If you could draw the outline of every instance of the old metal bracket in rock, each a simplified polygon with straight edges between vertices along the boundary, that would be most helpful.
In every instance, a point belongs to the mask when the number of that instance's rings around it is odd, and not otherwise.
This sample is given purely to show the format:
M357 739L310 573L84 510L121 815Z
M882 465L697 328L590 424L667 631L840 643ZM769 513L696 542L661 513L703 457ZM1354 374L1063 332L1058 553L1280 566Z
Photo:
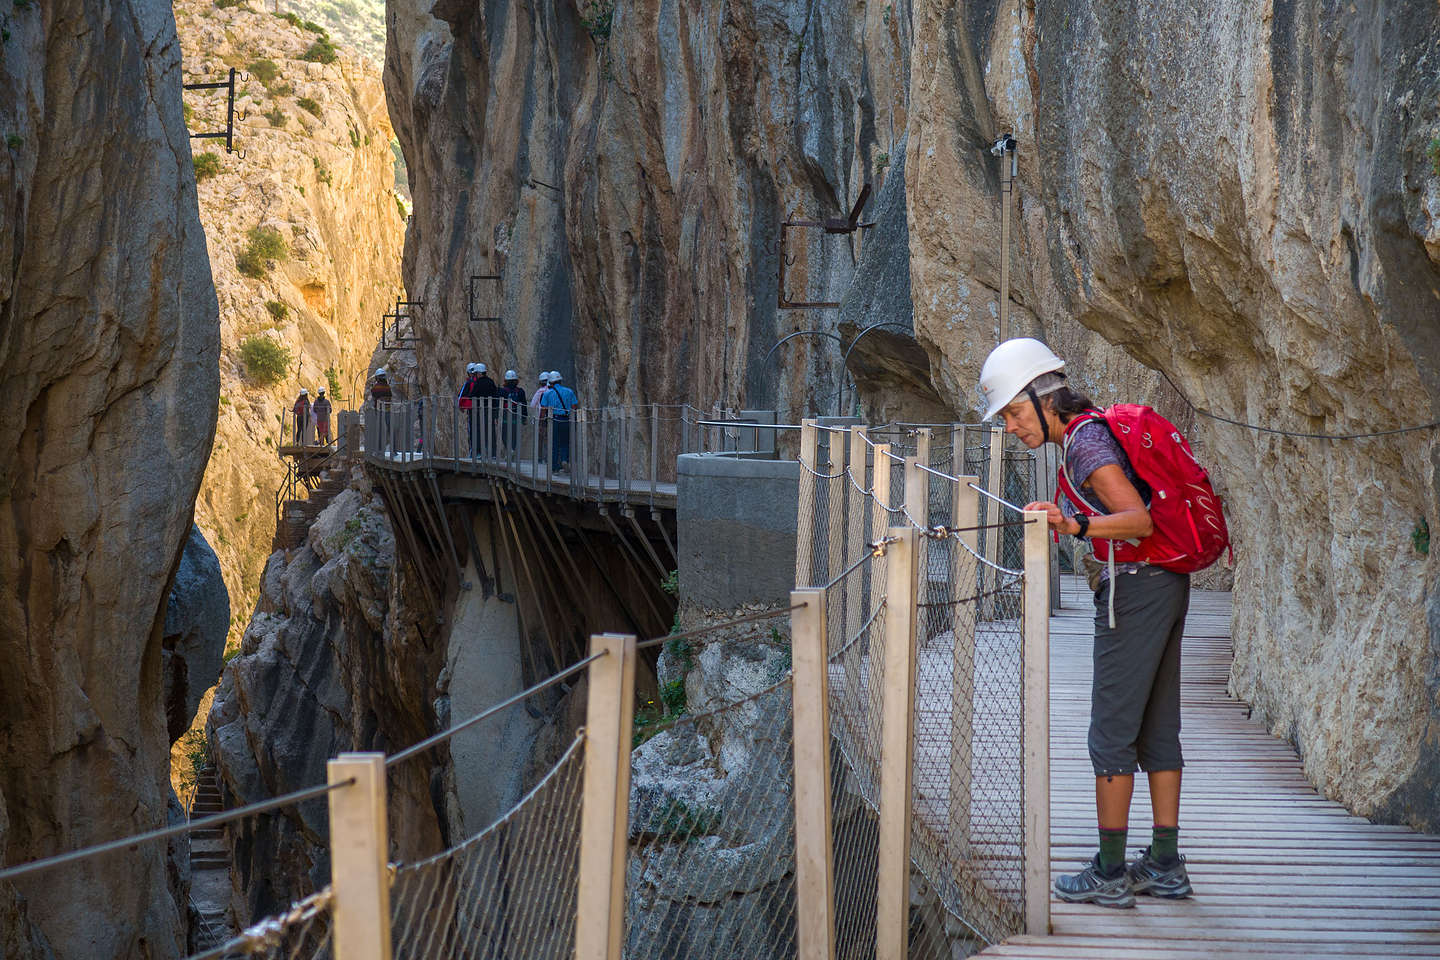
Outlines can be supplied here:
M412 307L418 308L424 306L424 301L408 301L397 297L394 311L382 315L381 345L382 349L414 349L412 345L420 339L414 335L414 318L410 311ZM409 321L403 331L402 321Z
M827 234L846 235L875 226L874 222L860 223L859 217L872 191L872 184L866 181L847 218L827 218L823 220L786 220L781 224L778 245L778 268L777 305L779 309L827 309L840 307L839 301L821 301L791 300L787 295L787 267L794 265L787 253L789 232L795 230L820 229Z
M226 125L225 130L190 134L190 139L224 139L226 153L234 153L233 139L236 120L244 120L248 115L248 111L242 111L237 119L235 108L235 87L237 71L233 66L228 73L228 77L225 81L186 84L182 85L184 90L218 90L223 89L227 91ZM248 75L244 75L241 82L248 82ZM244 159L246 154L242 151L239 158Z
M471 275L469 279L468 294L468 321L473 322L497 322L501 321L500 310L500 275Z

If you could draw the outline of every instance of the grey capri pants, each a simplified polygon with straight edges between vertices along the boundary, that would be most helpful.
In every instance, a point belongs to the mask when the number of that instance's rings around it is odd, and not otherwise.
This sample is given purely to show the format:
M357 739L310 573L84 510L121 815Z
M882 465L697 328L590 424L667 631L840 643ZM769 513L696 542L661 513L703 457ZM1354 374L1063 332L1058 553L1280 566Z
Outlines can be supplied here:
M1115 586L1107 579L1094 595L1095 615L1091 720L1088 737L1089 753L1096 776L1129 775L1139 768L1148 772L1182 769L1183 761L1179 739L1181 643L1190 592L1190 575L1174 573L1155 566L1144 566L1134 573L1116 572L1115 628L1109 628L1109 591Z

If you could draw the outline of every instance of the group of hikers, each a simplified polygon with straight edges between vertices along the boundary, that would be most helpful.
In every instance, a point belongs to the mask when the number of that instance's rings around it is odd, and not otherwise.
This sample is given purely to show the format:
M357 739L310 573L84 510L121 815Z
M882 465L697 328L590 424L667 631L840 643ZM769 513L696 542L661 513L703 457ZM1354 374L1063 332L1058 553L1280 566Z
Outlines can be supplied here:
M521 442L521 429L534 414L548 428L551 468L557 471L568 469L571 414L578 405L578 398L558 370L542 371L532 392L527 394L515 369L506 370L501 384L496 384L484 362L471 362L466 365L466 375L456 395L455 406L466 425L467 455L474 458L486 450L498 453L497 436L507 450L516 450ZM383 443L390 444L391 429L389 404L395 397L384 367L376 369L370 389L371 406L382 416ZM422 397L415 404L419 421L420 437L424 437L425 402Z
M294 443L298 445L327 445L332 441L331 428L332 405L325 387L319 387L313 403L309 397L308 389L302 387L292 408L294 428Z

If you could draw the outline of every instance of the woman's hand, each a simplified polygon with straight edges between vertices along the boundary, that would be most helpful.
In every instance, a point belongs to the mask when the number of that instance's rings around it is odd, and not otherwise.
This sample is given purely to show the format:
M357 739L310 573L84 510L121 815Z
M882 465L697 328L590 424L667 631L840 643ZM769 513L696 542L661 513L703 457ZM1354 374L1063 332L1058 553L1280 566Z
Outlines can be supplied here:
M1051 502L1035 501L1026 505L1025 511L1044 510L1047 514L1047 522L1050 530L1069 535L1076 535L1079 531L1079 526L1077 522L1064 516L1057 504Z

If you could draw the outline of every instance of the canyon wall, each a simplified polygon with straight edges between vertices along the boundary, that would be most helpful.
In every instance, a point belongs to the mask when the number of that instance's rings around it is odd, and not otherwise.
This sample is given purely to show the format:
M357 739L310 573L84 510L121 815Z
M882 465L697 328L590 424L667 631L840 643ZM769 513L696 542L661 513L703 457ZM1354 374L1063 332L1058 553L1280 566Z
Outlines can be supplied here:
M999 334L1000 162L987 149L1002 131L1018 137L1009 334L1040 334L1069 359L1072 377L1098 400L1152 401L1191 434L1227 499L1237 551L1234 689L1300 748L1315 784L1363 813L1436 829L1440 765L1440 614L1427 535L1436 504L1433 430L1349 442L1286 437L1197 417L1188 403L1256 425L1305 433L1362 433L1433 421L1440 188L1434 7L1412 4L1129 2L1118 0L857 3L652 0L526 6L392 3L385 82L416 199L403 270L410 297L421 301L416 376L432 390L453 386L466 359L519 368L560 367L586 403L685 400L780 407L784 419L831 410L841 383L840 348L813 334L766 353L783 335L807 328L850 338L876 321L898 325L865 339L849 365L865 409L879 416L974 417L978 368ZM788 217L840 217L878 168L887 180L861 218L878 224L858 238L809 232L791 240L788 297L847 301L841 311L777 311L778 223ZM494 290L481 282L482 313L501 322L468 322L470 275L500 275Z
M192 524L193 504L214 433L219 389L217 303L198 214L189 142L182 114L180 49L170 5L152 0L60 1L6 6L0 62L0 224L0 387L7 401L0 428L0 610L0 836L4 863L28 860L163 826L171 813L163 664L167 596ZM166 846L151 844L0 886L6 957L44 956L43 940L58 958L177 957L185 946L183 877L168 875Z
M327 52L328 37L319 27L239 5L220 9L208 0L183 0L175 6L188 82L215 82L237 68L235 153L226 153L223 140L195 140L200 162L199 204L220 306L221 334L219 421L195 514L218 556L237 613L231 639L236 645L258 597L258 588L275 530L275 496L286 471L274 448L282 434L291 437L291 409L302 386L312 399L325 386L337 411L361 397L382 314L392 309L398 286L404 216L395 192L391 129L377 67L342 47ZM226 129L226 92L186 91L190 126L196 133ZM289 353L276 375L246 364L247 344L258 340ZM255 230L273 231L281 242L278 256L247 257Z

